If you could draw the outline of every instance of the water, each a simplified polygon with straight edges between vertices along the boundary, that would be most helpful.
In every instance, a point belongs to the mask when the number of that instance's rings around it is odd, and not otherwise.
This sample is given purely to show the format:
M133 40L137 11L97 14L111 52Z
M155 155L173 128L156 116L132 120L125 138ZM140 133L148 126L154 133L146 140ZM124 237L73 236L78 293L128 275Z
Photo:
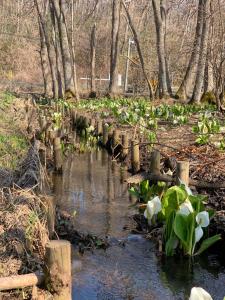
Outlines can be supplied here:
M126 175L111 159L105 151L93 151L92 153L78 154L68 158L64 166L65 171L63 177L55 178L55 193L58 204L65 210L71 213L76 211L75 224L79 232L90 233L104 237L109 236L112 245L106 250L97 250L80 255L75 246L73 250L73 299L80 300L120 300L125 299L130 300L187 299L192 286L200 286L204 288L212 295L214 300L222 300L225 295L225 268L224 259L214 253L205 255L192 264L186 259L175 260L174 258L164 259L157 257L154 243L139 235L133 235L129 233L132 223L131 216L134 212L131 206L132 202L127 191L127 185L122 183Z

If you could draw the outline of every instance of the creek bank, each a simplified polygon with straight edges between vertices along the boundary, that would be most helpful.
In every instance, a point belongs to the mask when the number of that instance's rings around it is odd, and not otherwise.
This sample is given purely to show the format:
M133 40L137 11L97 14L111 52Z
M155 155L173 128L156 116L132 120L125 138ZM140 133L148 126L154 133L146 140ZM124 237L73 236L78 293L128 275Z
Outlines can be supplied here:
M1 138L0 143L0 150L6 152L5 157L1 157L0 162L0 267L0 277L5 277L15 275L41 271L43 267L43 261L45 253L45 246L49 239L47 220L47 209L45 197L40 194L41 166L40 167L39 151L40 143L33 138L37 124L35 110L31 102L23 99L17 99L10 94L6 94L7 98L3 92L0 114L1 136L7 139ZM0 292L0 299L43 299L48 296L51 300L49 293L39 289L35 291L32 287L21 290L15 290L4 292ZM31 109L32 113L27 112L29 106Z

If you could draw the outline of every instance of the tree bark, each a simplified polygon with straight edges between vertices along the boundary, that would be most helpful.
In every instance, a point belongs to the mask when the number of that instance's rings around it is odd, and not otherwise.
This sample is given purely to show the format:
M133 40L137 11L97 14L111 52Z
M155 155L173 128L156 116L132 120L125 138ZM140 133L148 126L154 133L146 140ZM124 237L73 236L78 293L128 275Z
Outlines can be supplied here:
M43 30L41 25L39 21L39 25L40 43L40 55L42 71L43 76L44 88L44 94L48 99L48 97L50 98L53 96L52 81L51 73L49 63L48 56L48 52L45 39Z
M166 16L165 5L163 0L158 1L156 0L152 0L154 15L156 31L157 45L157 52L159 68L159 86L160 96L161 98L166 97L172 92L171 89L169 76L169 72L167 64L166 49L165 45L166 23Z
M62 57L63 68L64 72L65 92L65 97L74 97L75 95L74 83L73 68L73 60L71 55L69 42L66 23L65 14L66 9L65 6L66 4L64 0L51 0L54 8L57 20L59 33L60 42Z
M54 8L52 4L53 3L50 3L50 7L52 23L52 38L55 51L56 59L57 74L58 84L59 91L58 92L59 98L64 98L65 90L65 86L63 72L62 57L59 40L59 33L57 23L57 21Z
M204 5L203 10L204 8L203 15L203 26L202 33L201 44L200 48L201 54L199 57L198 66L197 68L196 79L194 87L193 94L191 99L191 103L200 103L202 94L202 90L204 83L205 69L207 57L208 47L209 29L210 21L209 16L210 0L204 0Z
M121 0L113 0L112 11L112 22L111 43L111 51L110 72L110 78L109 91L109 95L113 97L118 93L117 83L118 69L118 62L119 42L119 38L120 20Z
M92 29L91 36L91 91L90 96L94 98L96 97L96 80L95 82L96 76L96 25L95 23Z
M137 49L141 65L143 74L146 80L148 87L149 91L150 99L154 100L154 95L153 88L149 79L148 76L145 66L144 57L143 59L142 51L140 45L138 36L136 30L134 26L128 9L124 1L125 0L122 0L122 3L126 13L130 28L132 32L133 36Z
M37 0L33 0L36 7L41 28L43 32L47 49L48 53L49 64L51 72L52 81L53 93L53 97L58 100L58 84L57 73L56 60L54 48L51 42L50 41L48 28L47 24L47 20L49 9L49 1L46 1L44 5L44 9L42 10Z
M198 9L197 25L196 26L195 39L194 44L189 62L184 78L177 92L177 96L181 99L184 100L188 98L189 94L192 90L192 88L194 81L196 77L196 71L200 53L201 38L202 34L203 24L204 0L199 0Z

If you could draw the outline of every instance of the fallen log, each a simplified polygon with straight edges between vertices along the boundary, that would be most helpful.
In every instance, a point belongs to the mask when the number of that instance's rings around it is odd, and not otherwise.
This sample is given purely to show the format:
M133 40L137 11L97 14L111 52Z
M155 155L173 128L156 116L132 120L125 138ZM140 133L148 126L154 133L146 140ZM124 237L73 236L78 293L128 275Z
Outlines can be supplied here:
M126 182L129 184L137 184L145 180L149 180L155 182L159 181L171 183L176 183L176 179L171 176L167 175L159 174L153 174L145 172L144 172L137 174L126 179ZM225 182L217 183L210 183L202 181L189 179L189 185L192 186L194 186L198 188L215 189L221 189L225 188Z
M3 291L17 289L21 289L26 287L30 287L38 285L41 285L44 281L44 274L43 274L29 273L31 274L19 275L15 275L7 277L0 278L0 291Z

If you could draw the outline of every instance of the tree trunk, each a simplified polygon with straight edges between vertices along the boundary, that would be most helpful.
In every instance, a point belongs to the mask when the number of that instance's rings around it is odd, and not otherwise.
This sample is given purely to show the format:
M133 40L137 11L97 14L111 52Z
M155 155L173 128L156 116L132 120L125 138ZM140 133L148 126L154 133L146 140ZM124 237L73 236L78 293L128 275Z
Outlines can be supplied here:
M73 81L74 85L75 95L76 100L79 100L80 98L78 88L77 76L77 72L75 58L75 49L74 32L74 18L75 4L75 0L72 0L71 20L72 25L71 28L71 49L73 65Z
M204 0L199 0L198 9L197 25L196 26L195 39L194 44L189 62L184 78L177 92L177 96L181 99L185 100L189 97L189 93L192 91L192 87L195 79L196 77L196 71L199 58L202 32L203 24L203 22Z
M52 4L51 2L50 7L52 23L52 38L55 51L56 59L57 72L58 84L59 91L58 92L59 98L64 98L65 90L64 78L63 73L62 57L61 52L59 40L59 34L58 30L57 21L54 8Z
M95 23L92 29L91 36L91 91L90 96L94 98L96 97L96 63L96 25Z
M39 21L39 25L40 43L40 54L42 71L44 84L44 94L47 98L49 97L50 99L53 95L52 85L52 81L49 63L48 56L48 52L44 35L42 27Z
M111 51L110 72L109 96L114 97L118 92L118 86L117 82L118 70L118 62L119 42L119 38L120 20L121 0L113 0L112 15L112 23L111 44Z
M130 28L132 32L133 36L137 49L141 65L143 74L146 80L148 87L149 91L150 99L154 100L154 95L153 88L150 81L148 77L148 75L146 71L145 64L141 49L138 36L134 26L128 9L124 1L125 0L122 0L122 3L126 13Z
M165 44L166 24L166 14L163 0L160 0L160 2L156 0L152 0L154 15L156 31L157 43L157 52L159 67L159 84L160 96L161 98L166 97L171 93L170 81L169 77L169 73L167 65L166 50Z
M51 72L52 81L53 93L53 97L58 100L58 84L57 73L56 60L54 48L51 42L50 41L47 20L49 9L49 3L47 0L45 3L44 11L41 11L41 9L37 0L33 0L36 7L41 28L43 32L46 45L48 53L49 64Z
M202 90L204 83L205 68L206 64L208 48L209 29L210 21L209 16L210 0L205 0L204 2L203 21L203 25L201 42L201 46L200 48L201 54L199 57L198 65L197 70L196 79L194 87L193 94L191 100L192 103L200 103L202 94Z
M64 0L51 0L54 8L57 20L59 33L60 43L62 56L62 60L64 72L65 92L65 96L69 98L75 96L74 84L73 67L73 62L72 57L70 51L69 41L68 37L67 28L65 17L65 10L66 10L65 6L66 4Z

